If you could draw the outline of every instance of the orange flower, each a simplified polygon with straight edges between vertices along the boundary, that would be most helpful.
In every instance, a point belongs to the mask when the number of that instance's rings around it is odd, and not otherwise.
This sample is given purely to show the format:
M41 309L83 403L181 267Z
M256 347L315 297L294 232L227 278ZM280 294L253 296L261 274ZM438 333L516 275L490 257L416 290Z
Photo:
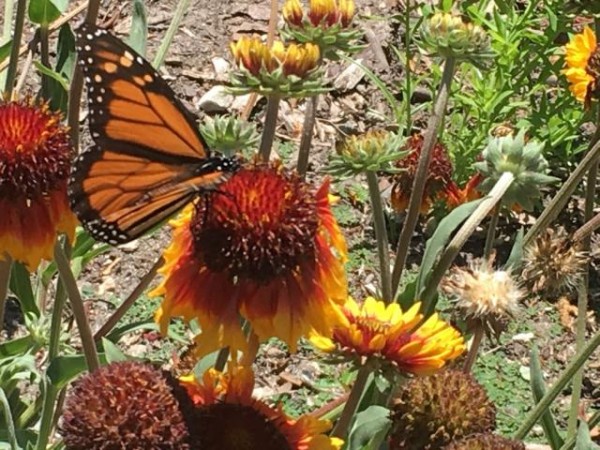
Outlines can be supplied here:
M423 136L414 134L407 142L404 149L411 151L407 156L399 160L396 164L397 168L402 169L400 173L394 177L394 184L392 188L391 201L393 209L397 212L403 212L408 206L421 153L423 144ZM444 191L451 182L452 168L452 164L445 148L442 144L437 143L433 149L426 182L420 207L421 214L426 214L435 200L444 195Z
M570 84L570 89L577 100L585 103L586 107L589 107L592 97L597 96L600 86L600 51L595 34L589 27L585 27L582 33L575 35L565 47L566 54L565 59L566 68L562 71L566 76Z
M286 342L294 352L299 338L314 329L327 335L341 318L337 305L345 300L347 288L343 264L346 257L345 241L330 209L327 181L315 193L309 184L278 166L252 165L241 170L220 186L219 191L207 195L193 207L189 207L179 219L173 222L175 229L172 244L165 252L164 281L154 292L165 297L156 317L165 333L171 316L183 316L185 320L197 319L202 330L197 340L199 354L205 354L229 345L232 351L248 349L240 324L240 316L249 321L260 340L275 336Z
M260 448L266 450L339 450L344 442L336 438L330 438L325 434L331 427L330 422L307 415L294 420L286 415L280 406L271 407L259 400L253 398L254 376L251 368L237 367L224 374L211 369L205 372L202 381L198 382L193 375L181 378L181 383L186 389L196 408L194 412L195 417L191 440L196 448L231 450Z
M66 233L72 241L77 221L69 208L67 196L67 181L73 151L68 139L67 128L60 125L61 115L50 111L47 103L38 103L28 99L23 101L0 101L0 212L0 258L9 257L26 265L29 270L35 270L42 259L52 259L54 243L58 233Z
M300 0L287 0L284 4L282 10L282 14L286 23L296 26L301 26L303 21L303 9Z
M465 203L481 198L482 194L477 188L483 179L483 177L480 173L476 173L468 180L465 186L461 189L453 180L449 183L444 193L446 204L453 209Z
M443 321L435 313L419 326L423 319L423 315L419 313L420 303L416 304L404 313L396 302L388 305L369 296L361 306L349 297L344 307L345 322L334 328L332 338L313 334L311 341L315 346L323 351L341 356L361 364L365 360L376 360L385 364L392 365L404 372L422 375L427 375L435 372L444 366L446 362L459 356L464 350L464 341L459 332Z

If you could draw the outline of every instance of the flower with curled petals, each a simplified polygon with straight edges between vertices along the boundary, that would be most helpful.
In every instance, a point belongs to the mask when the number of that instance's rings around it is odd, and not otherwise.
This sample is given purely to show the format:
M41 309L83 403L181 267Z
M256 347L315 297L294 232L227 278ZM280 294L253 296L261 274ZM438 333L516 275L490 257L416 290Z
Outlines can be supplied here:
M329 335L333 326L341 320L339 306L347 296L347 286L343 264L346 258L345 242L330 208L327 181L317 190L294 174L277 165L255 164L243 168L219 187L219 191L208 194L187 210L173 223L175 227L173 241L165 252L164 281L154 293L165 295L157 315L162 331L166 332L170 317L181 316L187 320L197 319L202 331L197 340L198 354L203 355L222 347L229 346L232 352L249 350L240 325L240 316L248 321L261 341L275 336L287 343L294 352L298 339L313 330Z
M420 325L424 317L419 311L421 303L417 303L404 313L398 304L394 303L388 305L369 296L361 305L349 297L343 308L345 322L334 328L332 338L316 335L311 336L311 342L321 350L360 364L366 361L377 362L385 366L394 366L403 372L424 375L432 374L444 366L446 362L459 356L464 350L464 340L458 331L443 321L435 314Z
M61 115L51 111L47 103L39 103L31 99L26 99L21 101L0 101L0 260L8 257L25 264L29 270L35 270L42 259L52 259L54 244L57 234L65 233L73 240L77 220L69 208L67 197L67 182L73 151L69 141L67 128L61 125Z
M565 47L566 54L565 59L566 68L562 70L570 84L570 89L576 99L584 103L586 107L589 107L592 99L598 97L600 93L600 47L597 42L595 34L590 27L585 27L582 33L576 34Z
M339 450L344 442L336 438L330 438L325 434L330 428L330 422L308 415L295 419L286 415L280 406L272 407L261 401L252 397L254 382L254 376L251 368L241 367L233 367L226 373L221 373L211 369L205 372L201 381L196 380L193 375L181 378L181 383L186 389L196 408L191 440L196 448L208 450L243 450L247 449L280 450Z

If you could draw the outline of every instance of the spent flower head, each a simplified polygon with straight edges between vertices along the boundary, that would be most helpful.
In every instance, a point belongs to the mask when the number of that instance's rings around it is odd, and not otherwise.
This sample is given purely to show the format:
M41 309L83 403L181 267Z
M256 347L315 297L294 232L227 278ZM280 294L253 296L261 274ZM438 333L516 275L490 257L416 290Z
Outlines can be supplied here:
M368 131L367 133L356 136L351 136L338 145L336 154L332 156L328 171L334 175L339 176L349 176L363 173L367 171L392 173L399 171L393 167L393 163L406 155L409 151L403 150L403 140L402 136L392 133L384 131Z
M220 116L207 120L200 128L201 133L210 148L214 149L228 156L254 148L259 140L259 135L256 130L255 126L232 115Z
M526 448L524 442L508 439L493 433L483 433L479 434L476 434L451 443L443 448L443 450L525 450Z
M392 426L389 450L430 450L439 449L453 441L473 434L490 432L495 428L496 416L496 409L483 388L472 375L459 370L446 369L431 376L415 378L402 385L394 400L391 414Z
M570 89L576 99L584 103L585 107L588 109L592 101L600 99L600 45L598 45L597 37L592 29L586 26L582 32L573 36L570 41L565 47L565 68L562 72L567 78L570 84Z
M479 260L470 263L468 267L462 268L454 267L444 281L442 286L445 293L456 300L461 316L469 322L476 322L482 324L489 330L497 334L501 332L509 319L515 316L524 294L510 272L503 270L493 270L491 261Z
M404 313L396 302L388 305L369 296L361 305L349 297L343 308L344 320L333 329L333 337L329 337L316 334L311 337L311 342L319 349L329 354L336 360L347 360L357 365L370 364L388 373L400 372L421 375L427 375L435 372L464 352L464 339L458 331L434 314L426 320L419 311L421 303L417 303Z
M318 45L324 58L337 59L337 52L343 52L349 54L355 53L365 47L357 43L362 37L362 32L354 26L353 21L355 10L354 0L310 0L308 10L305 9L300 0L286 0L283 7L283 14L285 26L281 32L286 38L305 43L312 43Z
M514 180L502 198L502 205L512 208L517 205L526 210L532 210L535 202L541 195L540 187L559 180L557 178L547 175L548 163L543 154L544 144L533 140L526 142L525 137L525 130L521 130L516 136L491 137L482 155L484 160L473 165L482 174L484 178L478 189L487 194L506 171L513 174Z
M230 91L235 94L244 94L250 92L255 92L265 95L279 95L289 97L305 97L318 94L326 91L324 84L323 73L319 67L321 54L318 46L311 43L295 43L285 44L281 41L275 41L270 47L258 37L243 36L237 41L230 44L232 54L238 68L232 74Z
M494 55L490 45L490 38L481 26L466 21L460 16L442 12L437 12L424 21L421 30L421 44L430 55L446 58L453 58L459 61L468 61L478 67L484 67Z

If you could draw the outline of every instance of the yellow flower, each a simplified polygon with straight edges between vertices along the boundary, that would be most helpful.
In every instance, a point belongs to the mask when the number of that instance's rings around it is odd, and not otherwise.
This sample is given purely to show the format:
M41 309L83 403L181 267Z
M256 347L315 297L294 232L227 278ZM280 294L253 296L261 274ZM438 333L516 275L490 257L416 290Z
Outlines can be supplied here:
M302 44L292 44L286 48L284 43L276 40L270 48L257 37L250 37L244 36L237 41L230 44L231 51L235 60L238 65L243 65L252 75L257 76L264 70L271 73L282 67L284 76L295 75L301 78L313 71L318 66L320 54L318 46L310 43Z
M322 25L327 26L331 26L338 22L340 15L340 13L337 7L336 0L310 0L308 17L313 26L317 26Z
M443 367L446 362L459 356L464 350L464 341L459 332L443 321L435 314L415 329L424 318L420 312L420 303L417 303L404 313L398 304L394 303L386 306L384 302L369 297L360 305L349 297L343 308L345 321L334 328L332 338L316 334L311 337L311 342L319 349L355 360L375 360L392 365L405 372L421 375L431 374Z
M174 222L175 229L172 244L165 252L164 281L153 294L164 294L164 300L156 316L164 333L172 316L182 316L187 320L197 319L202 330L197 340L199 356L229 345L232 352L249 350L240 325L240 315L250 323L254 331L262 341L276 335L295 351L298 339L313 329L329 336L332 327L342 320L338 305L347 297L347 286L343 264L346 258L345 242L330 208L327 181L316 191L297 176L276 165L251 165L242 169L220 186L218 191L206 195Z
M57 234L66 233L73 240L77 220L69 208L67 196L67 182L73 151L68 138L67 128L61 125L61 114L51 112L47 104L28 100L22 101L0 101L0 196L0 260L8 257L25 264L29 270L35 270L42 259L52 259L54 244Z
M600 52L594 32L589 27L585 27L582 33L575 35L565 47L566 52L565 61L566 68L562 71L566 76L570 84L570 89L576 99L584 103L588 107L593 96L598 94L600 75Z
M283 6L282 11L283 16L285 21L289 24L296 26L301 26L303 21L303 9L300 0L286 0Z
M229 450L250 449L278 450L282 449L297 450L340 450L343 444L340 439L327 437L326 433L331 427L331 422L307 415L294 420L285 414L280 406L272 407L263 402L252 397L254 382L254 375L251 369L244 367L237 367L224 374L211 369L205 372L200 383L193 375L181 378L181 383L186 389L195 406L195 418L191 433L191 442L198 448Z
M353 0L339 0L340 21L343 27L348 27L353 19L355 11L355 4Z

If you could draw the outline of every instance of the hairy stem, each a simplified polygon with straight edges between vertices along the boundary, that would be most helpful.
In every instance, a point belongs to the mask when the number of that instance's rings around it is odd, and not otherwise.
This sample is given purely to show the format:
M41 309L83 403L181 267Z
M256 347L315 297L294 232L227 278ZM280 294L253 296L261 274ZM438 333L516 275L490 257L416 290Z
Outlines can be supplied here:
M484 332L484 328L483 324L478 320L473 333L473 340L465 361L463 368L463 372L467 373L471 372L473 366L477 358L479 349L481 345L483 338Z
M523 440L540 418L545 411L547 411L551 404L562 391L566 385L570 382L575 374L585 363L592 354L600 345L600 330L588 341L586 346L573 358L558 379L546 393L526 418L519 429L514 434L513 439L518 440Z
M332 431L331 436L342 438L347 435L351 422L354 417L364 391L371 372L369 366L363 366L358 371L356 379L340 417Z
M45 23L40 25L39 30L40 35L41 63L44 67L50 68L49 45L49 24ZM49 79L47 75L42 74L41 87L42 97L45 99L50 99L49 83Z
M437 291L438 286L446 272L449 268L463 246L481 222L500 201L507 190L514 180L514 175L509 172L504 172L486 198L482 201L474 212L465 222L455 235L442 254L437 264L432 272L430 280L420 297L423 303L423 310L427 317L433 308L433 300Z
M0 331L3 329L4 323L6 303L7 302L9 287L12 265L12 259L6 255L4 260L0 260Z
M4 390L1 386L0 389L0 411L2 411L6 428L6 432L8 440L11 450L16 450L20 448L17 443L16 432L13 418L8 399Z
M18 0L17 5L13 39L11 47L11 51L9 60L5 86L5 94L9 99L12 94L16 77L19 55L19 49L22 38L25 18L27 7L27 0Z
M434 107L433 112L424 135L423 144L410 199L408 210L398 243L392 278L392 292L394 296L399 284L408 254L411 240L417 223L433 148L437 141L439 131L446 109L457 62L452 58L448 58L445 63L441 82Z
M370 171L366 173L371 201L375 234L377 244L380 267L381 279L381 287L383 300L389 304L393 299L392 292L390 266L389 244L382 201L376 172Z
M265 162L269 161L275 134L277 123L278 114L280 99L279 95L273 94L268 97L268 100L264 127L259 152L261 159Z
M308 169L310 149L312 142L313 132L316 120L316 113L318 104L319 96L315 95L307 100L304 121L302 131L297 164L297 171L300 176L304 177Z
M488 262L493 250L495 237L500 213L500 206L498 203L493 210L491 218L488 227L484 249L483 259Z
M67 293L80 335L83 349L89 371L92 372L98 369L100 365L96 348L82 298L68 260L59 242L55 246L54 257L60 277Z

